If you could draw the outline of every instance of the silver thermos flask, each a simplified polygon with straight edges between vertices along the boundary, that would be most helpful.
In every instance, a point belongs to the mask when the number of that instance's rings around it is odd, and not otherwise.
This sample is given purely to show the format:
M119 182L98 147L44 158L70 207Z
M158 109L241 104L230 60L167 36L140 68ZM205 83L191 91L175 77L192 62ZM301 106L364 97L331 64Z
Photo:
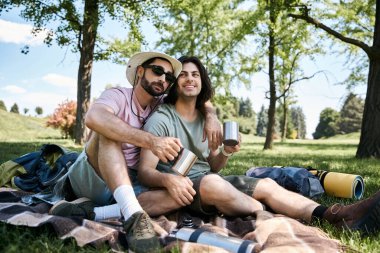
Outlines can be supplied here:
M215 233L203 230L202 228L196 229L184 227L175 232L175 237L182 240L192 242L219 247L224 249L230 252L237 253L250 253L254 252L255 246L258 244L253 241L247 240L243 240L238 238L230 237Z

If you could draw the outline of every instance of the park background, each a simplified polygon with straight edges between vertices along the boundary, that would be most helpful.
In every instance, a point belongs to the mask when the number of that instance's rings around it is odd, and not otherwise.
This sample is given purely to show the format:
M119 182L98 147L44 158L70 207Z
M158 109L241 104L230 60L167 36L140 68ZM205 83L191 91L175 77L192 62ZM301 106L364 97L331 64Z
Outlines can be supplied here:
M58 47L55 42L49 48L43 43L44 33L34 36L30 34L34 25L18 16L20 9L0 13L0 55L2 55L0 62L0 98L9 110L15 102L18 106L21 114L24 108L29 109L27 115L36 115L35 108L40 106L43 110L43 116L51 115L60 103L66 100L76 100L76 91L79 57L79 53L73 53L69 47ZM294 106L300 106L306 118L307 138L312 138L312 134L316 129L321 111L328 107L340 111L345 98L350 91L365 99L366 82L359 82L348 90L344 82L351 73L346 63L348 55L338 53L343 45L328 39L322 41L324 47L329 48L324 55L314 54L315 60L311 61L305 56L300 64L305 72L305 76L309 76L318 71L325 71L308 80L303 80L295 84L293 93L296 97ZM126 64L117 64L111 61L94 61L91 94L94 99L109 85L130 86L125 77L125 70ZM249 98L254 111L258 113L263 105L267 109L270 101L265 98L265 93L269 90L267 70L252 73L248 87L241 83L236 83L230 87L232 95L244 99ZM155 50L166 51L156 44L160 37L155 26L144 17L141 23L141 31L146 41L145 45L140 46L142 51ZM99 33L106 39L126 39L129 30L124 28L122 24L106 17L104 22L99 28ZM27 44L30 48L27 54L20 53ZM265 55L261 61L266 62Z

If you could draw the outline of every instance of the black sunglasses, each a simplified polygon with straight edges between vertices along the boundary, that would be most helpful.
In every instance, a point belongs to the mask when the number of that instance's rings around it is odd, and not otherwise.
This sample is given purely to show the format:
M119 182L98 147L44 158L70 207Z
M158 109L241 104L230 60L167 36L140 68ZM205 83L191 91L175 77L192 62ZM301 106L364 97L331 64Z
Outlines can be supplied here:
M163 68L163 67L155 65L145 65L147 66L143 66L143 68L150 68L154 74L158 76L163 76L161 75L165 74L165 79L169 84L173 84L175 82L176 78L173 74L169 72L165 72Z

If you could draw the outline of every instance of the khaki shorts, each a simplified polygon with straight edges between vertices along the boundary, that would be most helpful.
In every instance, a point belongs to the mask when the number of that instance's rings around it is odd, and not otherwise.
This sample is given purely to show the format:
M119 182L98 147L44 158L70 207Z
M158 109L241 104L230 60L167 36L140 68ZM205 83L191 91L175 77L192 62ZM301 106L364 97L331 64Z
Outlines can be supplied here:
M92 200L96 206L102 206L109 205L115 203L112 192L108 187L102 178L97 174L92 166L88 161L87 153L84 150L78 157L73 165L69 169L68 175L72 189L77 198L86 197ZM128 169L128 171L132 184L135 194L137 195L141 192L148 188L146 188L137 183L137 172L132 169Z
M246 194L251 197L253 196L254 190L256 186L260 179L246 176L242 175L231 175L229 176L220 176L225 180L233 185L239 191ZM214 215L218 213L218 210L213 206L205 206L201 204L201 197L199 193L200 184L203 177L209 175L205 174L192 180L193 184L193 188L195 189L196 193L193 201L187 208L196 213L202 215ZM210 175L214 173L209 173Z

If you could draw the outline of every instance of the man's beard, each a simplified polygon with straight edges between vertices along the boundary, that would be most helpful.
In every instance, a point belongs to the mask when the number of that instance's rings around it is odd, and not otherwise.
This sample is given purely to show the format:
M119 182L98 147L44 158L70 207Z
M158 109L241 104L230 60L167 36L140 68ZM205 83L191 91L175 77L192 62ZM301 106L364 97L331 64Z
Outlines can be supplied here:
M141 79L141 85L146 92L152 96L155 97L162 95L167 91L164 89L164 85L160 82L147 82L149 81L145 78L145 74L144 74ZM162 91L160 92L156 91L153 86L154 85L160 85L162 87Z

